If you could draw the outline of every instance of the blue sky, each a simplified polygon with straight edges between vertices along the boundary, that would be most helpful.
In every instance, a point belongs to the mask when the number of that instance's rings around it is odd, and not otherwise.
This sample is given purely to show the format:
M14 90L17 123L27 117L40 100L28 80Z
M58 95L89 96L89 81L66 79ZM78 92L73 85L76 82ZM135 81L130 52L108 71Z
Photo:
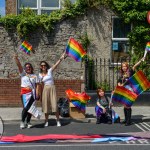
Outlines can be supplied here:
M0 0L0 15L4 16L5 14L5 0Z

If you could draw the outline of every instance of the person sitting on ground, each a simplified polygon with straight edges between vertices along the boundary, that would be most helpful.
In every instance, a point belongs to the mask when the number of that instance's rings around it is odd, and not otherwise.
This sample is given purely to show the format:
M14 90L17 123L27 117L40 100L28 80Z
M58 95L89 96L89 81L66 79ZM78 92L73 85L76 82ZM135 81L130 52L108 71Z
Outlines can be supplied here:
M103 88L98 88L97 91L98 98L96 100L96 105L95 109L97 121L96 120L96 124L100 124L102 122L110 124L112 123L112 113L111 108L112 104L110 98L105 95L105 92Z

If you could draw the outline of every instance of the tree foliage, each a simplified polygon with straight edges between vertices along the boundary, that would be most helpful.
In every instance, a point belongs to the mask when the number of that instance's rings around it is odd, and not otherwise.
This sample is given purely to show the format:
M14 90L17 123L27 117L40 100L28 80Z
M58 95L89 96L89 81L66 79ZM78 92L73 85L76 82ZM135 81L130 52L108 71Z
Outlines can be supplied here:
M145 48L147 42L150 41L150 25L147 20L147 14L149 10L150 12L150 0L112 0L112 10L119 16L123 18L126 23L131 23L132 27L132 31L128 34L130 44L132 49L130 51L132 64L133 64L139 60L139 58L143 57ZM150 79L150 70L148 69L149 65L145 63L149 61L150 56L148 55L145 62L142 63L142 65L140 65L140 69L142 69L149 77Z
M146 44L150 39L150 24L148 24L147 19L146 17L150 7L150 0L77 0L76 3L71 4L70 0L64 0L63 5L63 9L55 11L53 11L50 15L46 14L41 15L37 15L32 11L28 8L29 9L23 9L21 14L17 15L9 15L0 18L0 23L2 23L5 27L7 29L13 28L17 28L18 35L22 37L27 37L33 31L35 31L35 29L40 28L44 31L50 32L50 31L54 29L56 23L61 21L66 18L74 18L84 14L88 11L89 8L95 8L95 9L102 5L106 7L108 7L116 13L116 15L122 17L126 23L131 23L132 25L132 30L130 34L128 35L132 49L134 49L134 51L135 55L132 55L132 59L133 63L143 56L144 50ZM147 58L148 59L149 55Z

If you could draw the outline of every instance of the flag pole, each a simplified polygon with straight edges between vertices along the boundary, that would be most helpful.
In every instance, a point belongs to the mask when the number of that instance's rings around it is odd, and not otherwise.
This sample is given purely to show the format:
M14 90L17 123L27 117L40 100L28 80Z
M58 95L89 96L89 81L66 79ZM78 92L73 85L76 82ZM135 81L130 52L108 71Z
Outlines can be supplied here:
M144 62L148 51L145 49L144 56L144 58L143 60Z
M67 45L65 47L65 51L64 51L66 54L66 48L71 38L70 36L67 42ZM65 59L69 56L67 55L63 58Z

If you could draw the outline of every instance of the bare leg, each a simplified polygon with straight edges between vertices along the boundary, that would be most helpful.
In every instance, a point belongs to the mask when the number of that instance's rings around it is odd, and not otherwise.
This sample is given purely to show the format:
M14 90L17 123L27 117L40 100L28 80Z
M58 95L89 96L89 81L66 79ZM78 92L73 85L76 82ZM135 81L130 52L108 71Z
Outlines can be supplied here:
M46 112L45 114L45 122L48 122L48 116L49 116Z
M59 120L59 111L58 111L55 113L56 117L57 127L60 127L61 125L60 121Z
M56 116L56 120L59 121L59 114L58 110L55 114Z

